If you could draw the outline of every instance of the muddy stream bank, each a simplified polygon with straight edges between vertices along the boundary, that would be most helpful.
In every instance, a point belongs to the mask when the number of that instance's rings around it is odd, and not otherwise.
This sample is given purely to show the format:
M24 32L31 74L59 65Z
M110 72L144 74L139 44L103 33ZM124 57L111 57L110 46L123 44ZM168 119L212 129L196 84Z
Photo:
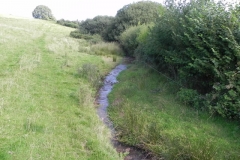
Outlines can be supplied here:
M98 104L99 102L98 114L100 118L110 129L112 134L112 138L111 139L114 146L118 152L129 153L125 158L125 160L151 160L155 159L153 158L148 154L137 148L128 146L121 143L117 141L116 137L115 139L116 132L115 132L113 124L108 117L107 108L109 104L108 99L108 95L112 90L114 84L117 83L118 83L117 78L117 77L119 74L121 72L126 69L127 69L127 66L123 64L121 64L116 67L105 77L104 84L100 90L99 91L99 96L97 100Z

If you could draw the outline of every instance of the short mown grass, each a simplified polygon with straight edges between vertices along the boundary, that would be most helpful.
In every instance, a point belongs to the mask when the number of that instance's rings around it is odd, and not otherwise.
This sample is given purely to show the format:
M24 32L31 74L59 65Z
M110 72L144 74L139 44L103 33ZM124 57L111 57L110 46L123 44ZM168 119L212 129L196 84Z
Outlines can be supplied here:
M114 87L113 92L109 94L110 102L109 113L116 129L119 140L130 145L136 146L147 150L153 154L165 159L176 159L213 160L228 160L240 159L240 127L238 122L231 122L219 117L215 117L204 112L193 109L178 102L176 92L180 89L177 85L149 68L141 65L133 64L127 70L122 72L118 79L119 83Z
M66 160L73 159L84 160L88 159L91 160L122 159L112 146L109 138L111 133L104 125L96 114L96 109L94 105L94 97L96 94L97 88L90 83L85 77L79 75L79 70L86 64L94 65L98 69L99 75L103 76L111 70L120 60L114 62L107 57L87 54L79 51L79 44L87 44L86 40L77 40L69 37L69 33L73 30L47 21L14 18L1 16L0 19L0 119L0 159L5 160L16 159L14 160L33 159Z

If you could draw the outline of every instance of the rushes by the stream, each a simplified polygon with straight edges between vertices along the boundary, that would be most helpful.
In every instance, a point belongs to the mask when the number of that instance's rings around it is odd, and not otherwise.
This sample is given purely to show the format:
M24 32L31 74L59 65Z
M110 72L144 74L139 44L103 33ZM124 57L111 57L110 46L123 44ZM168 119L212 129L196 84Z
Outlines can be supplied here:
M128 144L143 148L160 157L164 157L166 159L181 159L210 160L223 160L230 159L232 160L240 158L240 143L239 124L235 122L230 122L218 117L214 117L202 111L195 110L178 102L176 93L180 87L160 75L151 69L138 65L134 65L119 75L119 83L115 85L113 91L110 95L110 105L109 109L110 117L113 121L118 134L119 140Z

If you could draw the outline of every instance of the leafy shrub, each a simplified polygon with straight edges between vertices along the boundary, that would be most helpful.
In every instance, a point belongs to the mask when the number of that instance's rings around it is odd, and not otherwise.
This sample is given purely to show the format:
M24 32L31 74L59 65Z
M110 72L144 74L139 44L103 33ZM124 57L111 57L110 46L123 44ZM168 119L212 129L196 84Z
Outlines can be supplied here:
M134 52L134 51L138 46L137 38L140 31L140 28L137 26L133 26L135 27L131 27L124 31L120 36L119 41L124 50L127 54L127 55L132 56Z
M224 117L226 117L232 119L240 119L240 75L240 71L239 67L237 68L238 72L232 73L229 76L226 72L227 77L229 81L225 83L218 83L214 84L213 89L213 90L209 95L208 93L209 99L209 104L210 104L209 108L212 113L216 113Z
M139 25L137 26L133 26L129 28L122 33L119 38L119 41L122 47L128 56L133 56L135 52L135 51L139 45L139 44L144 42L147 36L148 32L148 25Z
M181 88L179 92L178 90L177 96L180 102L184 103L185 104L193 107L194 108L198 109L202 109L206 108L206 100L200 96L196 90L191 89L187 89Z
M193 105L195 100L196 100L196 97L198 97L198 94L196 90L188 89L182 89L177 93L178 95L178 99L182 102L188 105Z
M55 19L51 11L48 7L43 5L40 5L36 7L32 13L32 16L37 19L50 20L55 20Z
M148 23L150 24L145 25L147 24L141 25L139 27L139 31L137 39L137 41L140 45L141 44L146 42L149 35L150 30L154 25L154 23Z

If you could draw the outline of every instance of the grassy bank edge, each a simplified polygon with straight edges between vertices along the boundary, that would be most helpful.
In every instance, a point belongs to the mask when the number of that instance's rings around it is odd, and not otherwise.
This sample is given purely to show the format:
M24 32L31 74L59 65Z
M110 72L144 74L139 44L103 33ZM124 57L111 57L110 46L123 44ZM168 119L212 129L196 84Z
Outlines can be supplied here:
M180 88L151 69L135 64L128 67L130 68L119 75L118 79L120 83L116 84L109 96L110 102L109 112L110 118L113 122L116 129L119 140L130 145L137 146L145 149L160 157L163 157L167 159L239 159L240 157L239 124L235 122L230 122L222 118L212 116L204 112L193 109L178 102L176 92Z

